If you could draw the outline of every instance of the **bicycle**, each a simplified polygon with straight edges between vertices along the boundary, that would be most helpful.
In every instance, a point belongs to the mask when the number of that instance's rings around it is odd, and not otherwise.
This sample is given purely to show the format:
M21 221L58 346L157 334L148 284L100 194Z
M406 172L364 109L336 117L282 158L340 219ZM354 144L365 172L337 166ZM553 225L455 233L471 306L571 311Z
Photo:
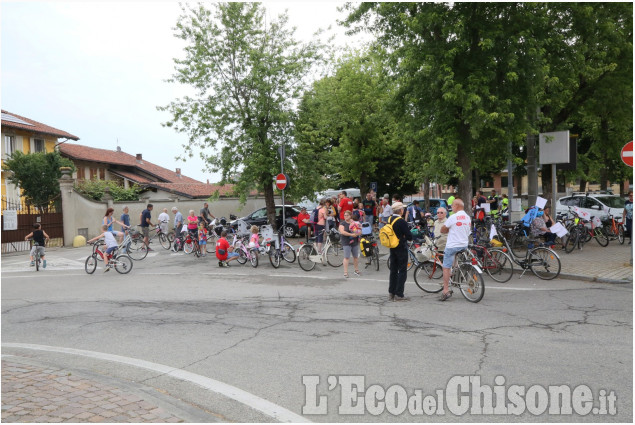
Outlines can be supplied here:
M365 268L374 265L376 271L379 271L379 248L378 244L376 240L372 234L364 235L363 234L363 238L367 240L370 247L370 253L365 255L366 260L365 264ZM360 243L360 252L364 252L361 248L361 244Z
M235 233L232 244L234 247L234 252L238 252L239 256L237 260L240 264L245 264L248 260L252 266L252 267L256 268L258 265L258 260L259 252L258 248L252 248L248 247L245 243L244 237L240 237Z
M504 283L510 280L514 273L513 262L512 258L502 249L494 247L488 247L487 244L469 245L468 249L472 252L479 262L479 266L486 271L489 276L494 280L501 283Z
M485 286L482 275L482 271L478 264L478 260L468 248L457 253L455 259L451 272L449 283L449 287L454 287L458 288L466 300L476 303L482 300L485 290ZM424 280L424 276L428 277L426 273L420 273L419 270L423 269L425 262L422 262L415 270L414 276L416 285L425 292L430 293L437 293L443 290L443 280L438 280L434 281Z
M261 228L261 235L263 238L263 242L265 245L265 252L268 254L270 262L274 268L278 268L282 259L289 263L295 262L296 256L295 250L291 244L285 241L284 233L284 229L279 229L274 237L272 227L268 225L263 225Z
M618 240L620 244L624 244L625 238L624 224L621 221L622 217L616 217L611 214L608 214L606 219L603 222L603 231L606 236L611 240Z
M132 270L133 264L133 260L129 255L119 252L119 247L111 254L105 254L100 248L101 244L96 242L92 243L93 247L93 253L89 256L87 258L85 262L85 270L88 274L92 274L96 269L99 256L103 260L106 255L108 255L109 261L108 267L113 267L119 274L127 274Z
M187 232L183 244L183 250L186 254L190 254L194 251L195 256L200 258L200 247L198 237L190 232Z
M40 245L32 239L30 238L28 239L31 243L31 248L36 247L38 247L34 251L33 260L35 267L36 271L39 271L42 262L41 257L40 249L39 248ZM45 241L45 246L46 244L46 239Z
M408 249L408 256L407 271L410 271L414 266L418 266L420 262L417 258L413 248L415 249L419 248L415 241L407 241ZM391 260L389 255L387 261L387 267L390 271L391 267Z
M527 270L531 270L538 278L545 280L551 280L559 276L561 269L561 263L558 254L550 248L541 243L536 246L536 240L529 238L524 257L517 256L511 248L507 239L503 235L501 238L508 252L508 256L512 261L524 270L519 277L520 279L525 274Z
M431 279L439 279L443 276L442 271L443 253L439 251L434 241L430 237L425 237L425 244L419 252L417 256L420 263L415 269L413 273L416 283L417 281L417 274L421 273L425 273L426 276ZM420 280L424 279L420 276Z
M565 252L570 253L576 248L580 249L594 237L600 246L605 247L609 245L609 238L604 233L601 227L597 223L598 219L593 216L590 217L590 221L584 219L575 211L570 207L568 208L575 219L574 224L568 229L569 235L564 245ZM589 223L591 227L588 227Z
M328 234L324 229L322 232L325 240L321 252L318 252L315 242L316 238L311 238L309 243L302 244L298 251L297 257L299 266L306 271L312 271L317 263L324 265L328 264L333 267L340 267L343 263L343 250L339 238L339 232L335 229L331 229Z
M140 261L147 257L148 251L143 240L141 233L131 228L129 232L125 237L119 248L123 248L126 254L136 261ZM96 242L93 251L94 254L97 246L103 251L105 251L105 244L101 240ZM99 261L103 261L103 256L96 256Z

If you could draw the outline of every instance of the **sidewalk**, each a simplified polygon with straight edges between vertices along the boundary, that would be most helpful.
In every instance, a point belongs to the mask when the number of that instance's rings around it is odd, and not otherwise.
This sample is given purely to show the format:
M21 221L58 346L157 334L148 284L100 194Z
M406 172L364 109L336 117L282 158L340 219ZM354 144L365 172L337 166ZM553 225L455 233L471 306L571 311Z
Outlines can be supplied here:
M632 258L632 249L633 245L628 245L628 238L622 246L618 241L611 241L607 247L601 247L594 239L585 244L581 250L575 250L569 254L563 251L557 251L561 261L561 271L560 278L564 278L607 283L633 283L633 267L630 262Z
M219 422L221 419L193 406L144 386L86 372L71 371L48 365L26 358L14 356L2 356L2 422L39 423L64 422L79 423L125 422L144 423Z

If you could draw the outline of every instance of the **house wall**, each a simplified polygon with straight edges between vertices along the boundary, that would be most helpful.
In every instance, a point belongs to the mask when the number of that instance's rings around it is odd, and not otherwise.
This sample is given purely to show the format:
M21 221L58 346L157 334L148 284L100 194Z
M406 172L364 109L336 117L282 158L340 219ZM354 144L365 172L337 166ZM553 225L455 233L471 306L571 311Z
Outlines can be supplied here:
M95 201L85 198L73 189L75 180L70 178L61 178L60 182L62 197L62 205L64 216L64 246L72 246L74 237L81 234L89 240L101 233L101 224L107 208L111 207L115 209L114 216L118 221L125 206L128 206L131 224L135 225L139 224L141 212L146 208L148 203L153 203L152 220L155 224L158 216L162 211L166 207L170 216L169 228L172 229L174 216L171 211L171 207L177 207L185 217L192 208L197 216L206 201L202 199L181 199L172 193L160 191L144 194L143 200L133 202ZM238 198L222 198L216 201L208 202L211 213L217 217L226 217L229 221L229 215L234 214L239 217L247 215L257 209L265 206L265 200L261 197L247 198L246 204L241 206ZM117 223L113 229L120 230L121 226ZM279 198L275 202L281 202Z
M1 148L1 164L4 165L4 161L7 156L5 149L5 135L10 136L14 136L16 141L16 149L26 154L32 152L33 139L44 139L45 152L53 152L58 139L53 136L39 134L31 132L25 130L3 127L1 131L1 136L0 140ZM17 188L6 179L8 173L2 170L0 179L1 195L6 199L11 199L16 201L20 198L20 194Z

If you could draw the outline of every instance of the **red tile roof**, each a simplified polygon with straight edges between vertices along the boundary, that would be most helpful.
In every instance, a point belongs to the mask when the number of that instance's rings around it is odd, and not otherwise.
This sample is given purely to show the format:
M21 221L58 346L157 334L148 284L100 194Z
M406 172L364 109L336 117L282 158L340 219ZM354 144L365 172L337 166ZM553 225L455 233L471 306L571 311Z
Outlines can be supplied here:
M202 182L182 175L179 177L175 172L156 165L146 160L137 161L136 157L125 152L102 149L67 143L63 143L58 145L62 155L74 160L78 160L131 167L134 169L141 170L156 177L156 181L160 181L173 183L202 184ZM142 178L147 181L151 181L146 178L142 177L130 170L127 171L133 175L131 179L137 181L137 178ZM118 173L125 170L114 169L113 172Z
M66 132L33 120L1 109L2 116L1 123L2 127L14 128L55 136L59 138L65 138L77 141L80 138L67 132Z
M120 170L115 170L109 169L110 173L113 174L118 175L125 178L130 180L136 183L149 183L153 181L140 175L136 174L133 172L124 171Z

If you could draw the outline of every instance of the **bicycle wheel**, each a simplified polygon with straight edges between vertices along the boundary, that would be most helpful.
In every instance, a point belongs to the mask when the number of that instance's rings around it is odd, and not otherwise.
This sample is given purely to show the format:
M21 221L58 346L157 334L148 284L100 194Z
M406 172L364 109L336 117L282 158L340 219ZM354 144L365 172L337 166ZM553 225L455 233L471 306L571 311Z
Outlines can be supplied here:
M483 226L478 226L475 231L476 236L478 242L487 241L489 241L489 230L486 225L481 225Z
M148 252L142 239L133 239L130 244L128 254L133 260L142 260L147 257Z
M175 239L175 235L174 231L170 231L167 235L168 240L170 243L171 244L173 243Z
M40 257L38 253L36 253L35 256L35 267L36 271L39 271L40 265L40 261L41 261Z
M482 275L472 264L464 263L458 266L457 272L455 275L458 279L459 288L463 296L470 302L477 303L484 297L485 287Z
M561 263L559 258L555 252L545 247L537 247L530 252L528 259L531 271L539 278L545 280L550 280L555 278L559 275L561 268Z
M259 254L257 249L252 249L250 252L250 263L255 269L258 265L258 258Z
M169 250L171 246L171 243L168 238L165 234L162 233L158 235L159 240L161 245L164 249Z
M413 274L415 282L418 287L425 292L430 293L436 293L440 292L443 288L443 280L430 280L429 272L426 268L426 264L430 264L434 267L434 264L430 262L423 262L418 265L414 270Z
M269 257L271 265L275 268L279 268L282 255L279 250L276 249L272 247L271 248L269 252Z
M284 260L289 263L293 263L294 262L296 258L296 254L294 249L292 245L287 242L285 242L282 248L282 255Z
M317 252L313 245L309 244L304 244L300 249L297 256L298 258L298 263L300 267L305 271L310 271L314 269L316 263L311 260L310 257L312 255L317 255Z
M618 240L620 244L624 244L625 238L624 226L620 225L618 227Z
M183 249L186 254L191 254L194 250L195 246L193 241L189 241L191 242L185 242L183 246Z
M97 264L97 256L93 254L86 259L85 264L85 269L86 273L91 274L95 272Z
M483 266L490 277L496 281L502 283L509 281L513 274L513 262L511 258L508 254L499 249L489 249L489 256L485 256Z
M566 253L571 253L575 248L578 244L578 243L579 234L577 228L573 227L569 232L564 243L564 249Z
M242 249L238 249L238 254L239 254L237 259L238 263L242 264L244 265L248 260L246 252Z
M375 264L375 267L376 271L379 271L379 248L374 246L372 256L371 262L372 260Z
M132 258L125 254L119 254L115 259L115 263L114 267L117 272L121 274L126 274L130 272L133 266Z
M513 253L517 257L525 257L528 243L527 239L528 238L524 235L517 234L512 236L510 243L510 247Z
M594 229L594 237L600 246L604 247L608 246L609 242L609 240L607 236L604 232L602 228L599 227Z
M327 263L333 267L338 267L342 266L344 257L343 250L342 246L341 246L340 242L336 242L329 246L326 252Z
M208 236L206 248L206 252L212 254L216 253L215 252L216 240L216 236L214 232L210 232Z

